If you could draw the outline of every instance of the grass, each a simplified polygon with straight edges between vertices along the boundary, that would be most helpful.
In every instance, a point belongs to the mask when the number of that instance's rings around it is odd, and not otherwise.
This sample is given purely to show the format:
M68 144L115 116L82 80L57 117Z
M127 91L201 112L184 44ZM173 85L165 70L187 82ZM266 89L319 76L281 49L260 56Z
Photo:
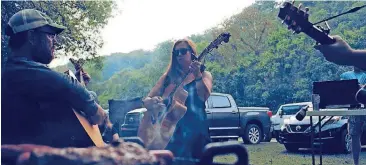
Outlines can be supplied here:
M249 153L249 157L250 165L311 165L312 163L311 150L303 149L295 153L287 152L284 146L276 142L271 142L267 143L261 143L257 145L246 145L247 149ZM353 165L353 160L351 154L341 154L323 153L323 165ZM233 164L237 159L235 155L224 155L215 157L214 161L217 163L229 164ZM366 164L366 148L364 147L361 153L360 158L360 164ZM319 155L316 155L315 158L316 164L319 164Z

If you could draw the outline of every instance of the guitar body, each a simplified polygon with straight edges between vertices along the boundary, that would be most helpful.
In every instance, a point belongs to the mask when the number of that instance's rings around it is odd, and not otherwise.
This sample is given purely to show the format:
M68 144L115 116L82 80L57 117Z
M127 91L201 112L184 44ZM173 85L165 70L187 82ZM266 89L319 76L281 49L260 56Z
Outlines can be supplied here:
M93 125L86 119L84 115L83 115L79 112L73 109L73 111L75 115L84 129L87 134L94 144L94 145L98 147L102 147L106 144L104 142L100 131L98 125ZM69 70L65 72L65 73L77 80L78 80L74 74ZM80 74L80 78L81 82L80 82L85 88L85 84L83 81L82 74ZM75 62L76 61L70 60L74 65L76 65Z
M78 112L74 110L72 111L76 114L75 115L86 132L90 138L93 142L95 146L99 147L103 147L105 143L104 142L101 135L98 125L91 125L87 119L82 115Z
M186 100L188 96L188 91L184 90L182 84L176 91L174 97L173 95L173 100L168 110L164 115L162 118L160 129L161 134L160 132L161 138L158 140L161 140L159 148L164 149L168 144L175 131L176 126L179 121L179 120L183 118L187 110L187 108L185 105ZM168 88L163 96L163 98L164 98L168 99L170 92L174 92Z
M149 149L160 150L165 149L174 133L177 124L181 118L186 114L187 108L184 104L188 96L188 92L183 89L183 87L179 87L176 93L173 98L171 105L161 117L161 121L159 121L153 124L151 116L149 116L148 112L159 112L164 110L152 109L154 110L148 109L143 118L139 128L138 135L144 142L145 146ZM170 84L165 90L162 98L167 99L175 86L174 84ZM154 118L158 118L158 114L155 113Z

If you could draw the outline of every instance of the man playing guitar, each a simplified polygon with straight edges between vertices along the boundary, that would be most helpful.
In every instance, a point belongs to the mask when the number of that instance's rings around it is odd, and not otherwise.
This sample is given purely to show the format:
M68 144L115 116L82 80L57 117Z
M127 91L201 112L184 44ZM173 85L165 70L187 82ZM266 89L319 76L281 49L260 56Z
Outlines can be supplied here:
M61 33L66 28L56 24L45 14L37 10L31 9L20 10L9 19L6 30L6 35L10 36L9 45L12 53L7 62L2 74L2 144L34 144L45 145L53 147L86 147L96 145L93 139L85 130L77 113L83 113L89 123L87 124L95 125L105 123L109 123L107 116L103 109L97 104L89 93L78 81L71 77L52 70L45 65L53 61L57 34Z

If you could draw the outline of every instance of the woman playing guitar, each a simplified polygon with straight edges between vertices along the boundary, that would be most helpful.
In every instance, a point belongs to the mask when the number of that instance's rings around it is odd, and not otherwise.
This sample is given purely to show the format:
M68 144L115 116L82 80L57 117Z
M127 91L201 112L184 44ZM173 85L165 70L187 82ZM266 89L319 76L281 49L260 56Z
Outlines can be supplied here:
M198 158L200 155L205 145L211 141L208 132L208 126L206 118L205 106L205 102L210 95L212 87L212 78L211 73L202 69L200 62L196 61L197 57L196 46L191 40L186 39L182 39L175 42L173 48L171 59L167 70L160 78L157 83L152 89L148 95L143 101L144 105L148 110L145 114L140 126L142 129L147 128L149 124L151 125L157 117L159 112L149 111L149 109L158 109L165 106L163 103L163 98L165 98L170 94L177 83L181 81L186 73L190 72L187 77L183 80L183 84L178 89L174 97L174 104L178 107L182 107L179 109L174 109L165 116L161 127L177 124L172 137L168 140L169 142L165 149L171 150L175 156L184 157L189 157ZM150 144L149 148L154 148L154 144ZM184 116L176 118L173 116Z

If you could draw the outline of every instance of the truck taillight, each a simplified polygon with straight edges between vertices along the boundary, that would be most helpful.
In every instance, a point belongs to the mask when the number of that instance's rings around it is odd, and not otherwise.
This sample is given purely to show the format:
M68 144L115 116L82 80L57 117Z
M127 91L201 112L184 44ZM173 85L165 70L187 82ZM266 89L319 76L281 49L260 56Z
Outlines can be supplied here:
M272 111L267 111L267 115L271 118L273 114L272 115Z

